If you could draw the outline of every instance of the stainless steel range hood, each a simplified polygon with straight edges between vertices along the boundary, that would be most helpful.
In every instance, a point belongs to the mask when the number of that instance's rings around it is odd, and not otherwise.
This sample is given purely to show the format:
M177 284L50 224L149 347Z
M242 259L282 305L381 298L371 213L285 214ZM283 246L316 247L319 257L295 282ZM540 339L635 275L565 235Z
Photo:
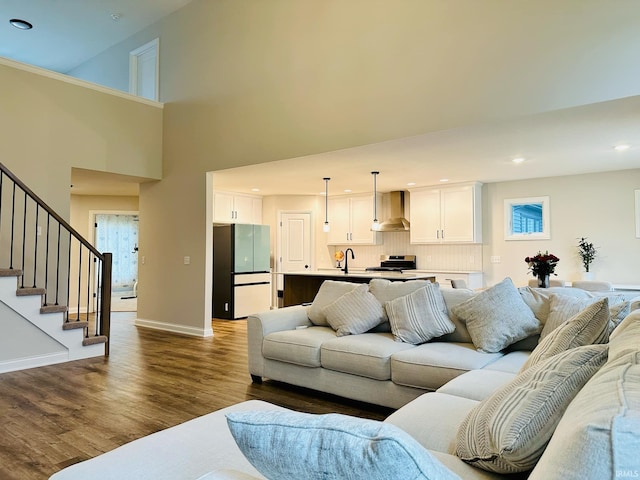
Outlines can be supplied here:
M404 211L404 191L392 191L390 194L390 218L380 224L380 231L384 232L397 231L408 231L410 228L410 222L405 218Z

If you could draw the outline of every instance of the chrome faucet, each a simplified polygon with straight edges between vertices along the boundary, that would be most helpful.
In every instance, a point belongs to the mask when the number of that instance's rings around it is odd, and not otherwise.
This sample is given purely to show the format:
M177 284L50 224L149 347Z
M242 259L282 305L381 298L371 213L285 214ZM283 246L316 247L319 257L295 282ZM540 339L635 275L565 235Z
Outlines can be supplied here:
M347 248L345 251L345 256L344 261L345 265L343 270L345 274L345 275L349 273L348 270L348 255L350 251L351 253L351 257L353 261L355 258L352 248Z

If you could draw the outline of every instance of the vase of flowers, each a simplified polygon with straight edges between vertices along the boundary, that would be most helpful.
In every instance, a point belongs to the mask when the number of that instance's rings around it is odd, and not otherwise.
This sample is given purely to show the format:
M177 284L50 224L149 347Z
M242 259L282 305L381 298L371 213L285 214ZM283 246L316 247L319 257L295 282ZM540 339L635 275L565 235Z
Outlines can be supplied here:
M597 250L593 243L588 242L586 238L584 237L579 239L578 248L578 252L580 257L586 273L588 278L590 275L590 265L593 261L597 254Z
M535 256L525 258L525 261L528 265L531 273L538 278L538 286L542 288L549 288L549 279L550 275L555 275L555 268L559 261L559 258L547 251L543 253L539 251Z

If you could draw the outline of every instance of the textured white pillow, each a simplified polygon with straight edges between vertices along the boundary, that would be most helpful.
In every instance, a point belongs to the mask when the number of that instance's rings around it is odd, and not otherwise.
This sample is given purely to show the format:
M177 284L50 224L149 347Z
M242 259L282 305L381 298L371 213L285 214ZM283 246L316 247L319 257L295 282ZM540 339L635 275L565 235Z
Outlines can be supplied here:
M363 480L461 480L408 434L392 424L337 414L316 415L289 411L250 411L227 414L227 421L231 432L242 453L260 473L271 480L319 480L340 479Z
M549 295L549 313L548 318L541 333L540 340L542 340L553 331L588 306L599 301L603 298L607 298L609 303L609 312L613 323L609 325L610 332L629 314L630 303L621 295L602 297L580 298L575 298L564 295L556 294Z
M603 298L589 305L541 340L522 367L521 372L546 359L564 351L581 346L586 345L607 343L609 338L609 317L608 298Z
M456 327L449 318L442 294L438 285L429 283L423 287L405 296L386 302L384 306L391 325L391 330L396 340L413 344L420 344L454 331Z
M359 334L364 333L382 323L385 319L383 308L374 295L369 292L368 285L362 284L351 291L345 294L324 308L323 312L329 324L336 332L337 336L343 336L351 334Z
M531 335L539 333L541 325L531 310L523 300L511 279L507 277L501 282L488 289L481 292L470 299L452 308L452 312L464 321L474 344L478 350L489 353L499 352L508 346Z
M531 470L543 452L569 403L586 383L607 360L608 345L589 345L568 350L544 361L516 376L513 380L496 391L472 410L459 427L456 439L456 454L464 461L482 469L498 473L515 473Z
M347 293L358 287L357 283L326 280L322 284L313 301L307 310L307 316L314 325L325 326L329 325L323 312L323 309L328 305Z

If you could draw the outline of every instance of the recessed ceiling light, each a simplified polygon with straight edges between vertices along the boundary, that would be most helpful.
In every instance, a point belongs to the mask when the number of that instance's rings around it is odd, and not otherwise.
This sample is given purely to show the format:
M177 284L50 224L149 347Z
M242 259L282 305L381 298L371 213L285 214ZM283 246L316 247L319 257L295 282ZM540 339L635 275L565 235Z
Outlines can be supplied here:
M445 183L443 182L447 182L450 180L447 178L442 178L438 181Z
M613 148L617 151L624 151L629 149L630 147L630 145L626 144L618 144L620 145L615 145Z
M24 20L20 19L14 19L9 19L9 23L16 28L23 30L29 30L33 28L32 24Z
M261 190L258 188L252 188L251 191L254 192L258 192Z
M350 193L353 191L350 189L344 189L344 192L346 193Z
M416 182L409 182L408 181L407 186L415 186L416 184Z
M518 164L525 162L526 159L523 157L515 157L517 158L513 158L512 161L513 163Z
M122 16L122 14L120 13L112 13L110 16L113 21L119 21Z

